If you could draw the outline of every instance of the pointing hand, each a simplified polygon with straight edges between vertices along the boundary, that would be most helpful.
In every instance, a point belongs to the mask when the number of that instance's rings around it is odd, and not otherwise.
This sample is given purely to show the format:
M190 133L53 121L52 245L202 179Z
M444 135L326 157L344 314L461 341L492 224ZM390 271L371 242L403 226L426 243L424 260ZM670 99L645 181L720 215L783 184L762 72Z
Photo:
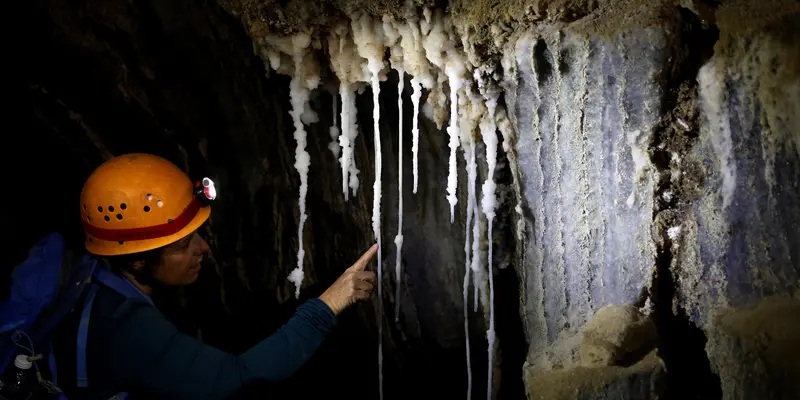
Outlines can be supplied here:
M328 305L336 316L359 300L365 300L369 298L373 290L376 277L374 272L365 270L368 264L378 251L378 245L375 244L361 256L358 261L346 270L319 298Z

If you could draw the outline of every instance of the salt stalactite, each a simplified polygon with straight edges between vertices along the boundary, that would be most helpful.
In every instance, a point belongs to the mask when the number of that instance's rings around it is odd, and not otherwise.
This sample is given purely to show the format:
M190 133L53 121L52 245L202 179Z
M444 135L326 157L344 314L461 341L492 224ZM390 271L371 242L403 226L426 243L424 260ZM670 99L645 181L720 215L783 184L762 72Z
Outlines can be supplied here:
M413 193L417 194L418 182L418 175L419 165L418 161L419 143L419 129L418 125L419 117L419 107L421 95L421 86L420 79L415 75L411 80L411 84L413 91L411 98L413 106L412 135L413 172Z
M469 341L468 311L469 309L468 303L469 293L469 280L472 269L470 238L470 231L472 224L475 196L474 191L475 187L473 170L469 168L473 163L469 162L474 159L474 147L465 147L464 152L464 157L468 167L468 199L467 212L465 228L465 242L464 246L465 256L465 272L463 288L464 312L464 325L466 344L467 369L468 377L467 399L471 399L472 377L470 354ZM473 242L479 241L479 238L473 236Z
M332 93L332 124L329 131L330 131L331 141L328 147L329 149L337 160L339 159L340 147L338 142L338 138L340 134L340 130L337 125L338 103L338 99L336 93Z
M481 224L478 206L476 185L477 175L477 166L476 161L477 153L474 132L477 127L477 121L480 121L485 113L485 107L480 96L474 93L470 84L464 86L465 94L460 113L460 119L461 143L464 150L465 163L467 172L468 193L467 218L467 231L472 230L472 240L471 247L464 250L468 252L471 248L471 255L467 256L468 262L474 285L474 312L478 311L479 294L485 287L483 279L485 275L482 269L480 248ZM470 214L474 218L469 218Z
M340 93L343 103L341 115L347 119L347 125L345 125L345 118L342 119L342 127L347 126L347 133L339 135L340 143L346 142L348 152L347 159L345 162L343 152L341 161L343 173L347 178L343 183L343 189L346 201L349 199L348 188L352 191L352 195L355 196L359 185L358 173L360 172L356 165L353 146L358 133L356 97L356 91L354 84L346 84L340 87Z
M468 400L472 398L472 376L471 359L470 348L469 325L468 310L469 312L469 289L470 275L471 269L467 264L463 282L463 300L464 322L464 327L466 347L467 382L467 398Z
M425 54L423 43L423 38L416 15L409 15L406 23L394 23L395 27L401 36L400 45L403 52L402 59L405 70L412 76L411 85L413 91L411 97L413 108L412 132L413 178L413 193L417 194L418 182L419 121L420 101L423 87L428 89L432 88L434 79L430 71L430 66Z
M469 306L468 302L469 276L475 277L480 271L480 217L477 205L476 184L477 173L475 140L474 133L476 126L476 121L479 121L484 113L481 97L474 95L470 83L464 86L466 96L459 104L461 110L459 114L460 136L467 173L467 215L465 227L465 266L464 301L465 335L467 343L467 357L469 357L469 334L467 321ZM471 365L468 361L468 399L471 398L471 384L472 380ZM475 281L475 298L477 303L479 282Z
M359 55L367 60L367 69L370 74L370 81L373 97L374 146L375 156L375 175L372 219L374 234L379 246L377 270L378 279L377 283L378 291L378 327L379 347L378 351L379 363L379 398L383 400L383 372L382 339L383 302L382 291L382 257L380 223L381 177L382 160L379 122L380 116L379 98L380 90L380 75L384 67L383 57L385 49L383 42L383 33L379 24L374 24L367 14L363 14L359 18L352 19L352 27L355 41Z
M311 38L308 33L299 33L293 36L284 38L274 38L270 37L265 40L281 52L272 49L267 51L271 66L281 73L286 73L290 71L287 64L281 60L281 53L289 54L294 68L291 72L290 93L291 109L290 113L295 128L294 137L297 143L295 155L295 167L300 177L299 203L300 215L298 230L298 245L297 266L289 275L288 280L295 284L295 297L299 298L300 289L304 279L303 262L305 253L303 243L303 228L307 219L306 210L306 197L308 189L308 175L310 164L310 156L306 150L306 133L304 129L304 121L311 124L317 120L316 114L308 106L310 91L317 88L319 81L318 65L309 49Z
M453 223L454 219L454 208L457 201L457 169L456 152L459 145L459 139L458 116L457 108L458 102L458 91L463 83L459 75L463 72L463 66L459 67L457 61L453 62L448 61L447 72L451 92L450 96L451 106L451 112L450 125L447 129L450 138L449 143L450 150L448 179L447 190L448 194L447 198L450 205L450 222Z
M401 46L397 43L400 38L400 31L395 28L399 25L391 18L385 15L383 28L385 35L385 45L390 48L390 60L392 69L396 70L398 74L398 94L397 98L398 106L398 213L398 232L394 240L396 247L395 271L396 279L395 312L395 323L399 322L401 286L402 268L401 258L403 241L402 229L403 223L403 112L403 102L402 95L404 90L405 68L403 61L403 51Z
M348 24L340 24L332 30L328 38L328 52L330 56L332 69L340 81L339 88L339 94L342 103L341 116L341 132L339 136L339 144L341 148L341 155L340 162L342 174L342 190L346 201L349 200L349 188L355 197L359 182L357 176L359 172L355 164L353 146L358 133L356 101L356 83L366 80L363 69L363 60L359 55L355 44L350 36Z
M495 335L494 326L494 297L493 274L493 221L495 216L496 200L496 185L493 178L497 160L497 129L494 118L499 95L482 84L481 91L486 101L487 113L480 123L480 131L486 147L486 156L488 168L488 176L482 187L483 195L481 205L488 222L488 239L489 245L487 267L489 282L489 328L487 333L488 343L488 368L487 399L492 400L492 379Z
M425 9L425 25L423 31L426 35L423 44L426 56L430 62L445 74L447 82L450 88L450 121L447 131L450 139L449 143L450 151L447 190L447 198L450 205L451 224L454 220L454 212L457 201L457 168L456 155L460 137L458 126L458 93L464 84L464 76L465 68L463 56L455 50L446 30L445 21L440 10L436 9L436 14L432 17L429 9ZM432 99L436 94L432 93L429 97L429 105ZM441 82L439 82L439 88L441 88ZM442 76L440 72L440 80Z
M480 294L485 291L485 272L483 269L480 256L480 241L473 241L472 248L473 254L471 262L471 267L473 275L474 289L474 300L473 307L475 312L478 312L479 301L484 297ZM481 237L480 212L476 202L473 212L475 216L473 220L473 236L479 238ZM485 299L482 303L486 303Z
M473 275L474 287L474 311L477 312L480 298L480 293L485 291L485 272L481 263L480 250L480 240L473 240L472 247L472 252L471 267ZM480 215L477 200L473 200L473 212L474 216L472 230L473 228L473 237L480 239L481 235ZM471 165L470 169L476 169L475 157L474 141L471 145L472 149L472 155L470 161ZM474 187L474 179L473 178L472 183Z

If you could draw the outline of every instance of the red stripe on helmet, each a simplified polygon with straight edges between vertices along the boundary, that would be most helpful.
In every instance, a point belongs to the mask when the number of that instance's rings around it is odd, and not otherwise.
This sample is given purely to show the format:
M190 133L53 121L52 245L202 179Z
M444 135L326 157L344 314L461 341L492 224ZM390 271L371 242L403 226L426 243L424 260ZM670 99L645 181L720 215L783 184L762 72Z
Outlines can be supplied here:
M89 225L86 221L82 221L86 233L100 240L113 241L130 241L151 239L169 236L178 232L189 224L197 214L201 206L199 200L193 196L191 201L178 217L167 223L153 226L137 228L123 229L107 229Z

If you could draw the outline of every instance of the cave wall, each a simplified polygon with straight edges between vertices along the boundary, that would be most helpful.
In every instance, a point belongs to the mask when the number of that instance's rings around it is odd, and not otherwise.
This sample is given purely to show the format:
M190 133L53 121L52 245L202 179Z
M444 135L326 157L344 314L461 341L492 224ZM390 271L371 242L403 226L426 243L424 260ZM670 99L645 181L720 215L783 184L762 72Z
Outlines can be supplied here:
M800 217L796 207L800 193L799 107L800 83L798 56L794 49L800 33L794 26L800 16L796 12L778 16L747 29L732 21L735 10L721 9L720 40L715 47L715 55L698 73L700 125L699 141L686 158L703 166L705 179L696 199L687 210L686 233L676 244L676 268L681 271L680 284L684 293L682 303L699 323L713 323L711 310L716 306L741 307L768 296L797 294L800 289L800 250L795 244L800 242ZM674 170L680 174L682 160L676 160Z
M524 290L526 324L530 343L529 359L557 365L564 363L568 344L596 310L608 304L635 303L650 284L655 256L655 245L651 237L653 176L646 173L650 162L645 152L662 113L661 94L664 84L664 67L671 50L663 29L643 29L622 35L616 42L582 37L558 29L517 41L516 84L505 96L515 111L517 132L516 150L521 174L520 184L525 202Z
M798 10L775 1L758 8L737 1L715 10L688 1L620 9L596 8L558 13L558 22L540 15L533 29L501 27L512 32L503 60L504 105L509 111L514 144L495 170L500 201L494 239L481 244L484 259L488 243L494 244L498 343L495 369L500 398L520 396L521 366L552 387L579 387L588 398L648 397L664 390L660 383L666 363L673 388L697 383L704 395L739 399L746 393L793 393L792 361L780 354L797 354L792 341L761 342L763 336L791 338L797 325L774 323L764 316L791 315L797 303L773 299L753 311L748 305L774 295L798 299L798 182L800 177L797 38ZM170 2L30 3L24 36L29 43L19 59L19 97L28 108L13 118L30 127L17 148L32 149L9 184L28 194L31 209L47 209L48 213L3 212L3 221L19 229L4 268L20 258L38 235L62 228L80 246L79 225L70 201L52 202L52 192L77 200L83 179L105 158L131 151L149 151L167 157L191 173L214 176L221 193L206 231L213 253L197 284L162 299L162 308L184 330L228 351L241 351L283 323L298 303L286 278L296 262L298 176L295 170L287 77L271 72L253 52L251 36L266 28L250 13L210 1ZM453 225L447 216L447 136L431 120L420 117L420 190L411 194L410 135L404 135L404 249L400 323L394 324L394 236L397 230L397 74L381 83L381 124L383 157L384 391L388 398L464 392L465 385L462 283L464 270L465 164L458 150L459 198ZM319 121L307 126L311 167L304 244L306 281L300 300L318 294L372 242L371 216L374 157L370 89L358 95L359 127L355 158L361 183L357 195L345 203L340 188L340 168L328 148L333 98L326 87L311 96ZM343 316L342 326L298 378L269 392L305 396L340 394L353 398L373 398L377 392L376 299ZM629 368L569 370L578 360L582 328L601 307L611 304L635 304L657 321L659 354ZM485 393L486 359L485 316L470 312L474 395ZM409 83L405 84L404 127L411 126ZM479 145L479 183L486 177L483 145ZM531 399L550 393L534 386L527 391ZM752 16L753 23L740 25L741 14ZM356 387L340 383L359 375Z
M719 375L724 398L792 398L800 396L798 355L800 351L794 339L800 332L800 323L778 315L797 315L800 296L800 215L797 207L800 194L800 58L796 49L800 36L800 8L770 3L758 8L742 8L737 4L719 8L717 15L720 37L714 48L714 55L698 74L700 136L697 144L673 170L677 172L684 161L704 166L705 178L696 199L687 204L681 226L683 234L672 244L679 294L677 304L708 333L707 353L715 371ZM742 10L747 10L748 18L742 18Z
M521 309L529 345L525 369L528 398L641 398L667 396L713 398L785 398L797 395L797 346L789 343L799 328L791 321L769 321L781 312L796 313L800 280L797 253L799 167L797 105L797 64L797 6L732 2L715 9L688 7L669 6L656 20L643 17L639 27L615 32L586 30L586 23L541 25L518 38L506 69L505 99L513 113L523 209L518 268L523 284ZM664 364L615 369L578 367L584 326L597 310L608 304L635 304L654 319L658 330L658 353ZM666 387L658 383L664 368L669 372Z

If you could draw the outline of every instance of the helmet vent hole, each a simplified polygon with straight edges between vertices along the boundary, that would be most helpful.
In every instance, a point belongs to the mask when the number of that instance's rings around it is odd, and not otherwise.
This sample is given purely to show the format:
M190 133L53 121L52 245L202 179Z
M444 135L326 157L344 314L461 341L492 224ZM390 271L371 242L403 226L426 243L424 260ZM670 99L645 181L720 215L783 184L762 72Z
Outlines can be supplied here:
M124 210L128 207L127 206L126 203L121 203L120 206L121 209Z
M101 213L103 212L103 208L102 206L98 206L97 208L98 212L102 212Z
M106 215L105 214L104 219L106 222L110 221L110 219L108 215Z
M168 221L167 222L171 224L172 222L173 224L173 220L172 219L168 219Z
M112 206L108 206L109 213L110 212L114 212L114 207Z
M153 200L152 199L152 194L148 193L147 195L146 193L146 199L149 201Z
M122 220L123 218L122 214L116 214L116 218L119 220Z
M90 222L91 222L91 220L90 216L87 216L87 221Z
M86 210L87 210L87 205L85 204L83 204L83 209Z
M162 200L158 200L156 204L157 204L158 207L162 207L163 206L163 202Z
M120 245L123 245L125 243L122 241L118 241L119 246Z
M150 211L150 207L148 206L144 206L143 210L145 211L143 212L148 212Z

